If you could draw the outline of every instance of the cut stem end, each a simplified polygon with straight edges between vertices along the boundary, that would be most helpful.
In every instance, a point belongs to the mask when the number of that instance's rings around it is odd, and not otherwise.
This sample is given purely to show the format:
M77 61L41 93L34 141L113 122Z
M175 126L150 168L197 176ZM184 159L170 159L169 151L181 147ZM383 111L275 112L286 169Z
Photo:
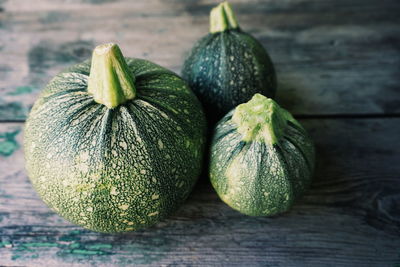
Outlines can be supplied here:
M90 73L88 81L88 92L92 94L97 103L103 104L109 108L114 108L123 103L136 97L136 90L134 86L134 78L126 62L118 45L111 43L96 46L93 52Z
M299 124L288 111L280 107L275 101L260 94L255 94L249 102L241 104L236 107L231 120L237 125L237 130L242 136L242 140L247 142L256 141L267 143L272 145L278 143L283 136L288 122L289 121L299 126Z
M221 32L228 30L235 29L239 28L235 15L230 5L226 0L225 2L221 3L210 11L210 33L214 33Z

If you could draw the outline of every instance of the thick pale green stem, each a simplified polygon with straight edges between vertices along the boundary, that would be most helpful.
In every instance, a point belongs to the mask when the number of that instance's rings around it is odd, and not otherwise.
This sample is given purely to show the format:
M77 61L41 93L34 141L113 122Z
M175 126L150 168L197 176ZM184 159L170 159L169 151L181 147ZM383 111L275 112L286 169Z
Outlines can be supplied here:
M287 122L290 121L295 124L301 126L293 117L289 112L279 106L275 101L260 94L255 94L248 103L241 104L236 107L231 120L238 126L237 130L242 136L242 141L255 141L264 142L270 144L277 144L282 137L287 126Z
M136 94L136 90L134 86L134 78L119 48L116 44L110 43L97 46L93 52L90 73L88 83L88 92L92 94L97 103L103 104L109 108L114 108L128 100L135 98Z
M210 33L213 33L222 32L226 30L235 29L239 28L236 18L229 3L226 1L222 3L221 3L216 7L211 10L210 15Z

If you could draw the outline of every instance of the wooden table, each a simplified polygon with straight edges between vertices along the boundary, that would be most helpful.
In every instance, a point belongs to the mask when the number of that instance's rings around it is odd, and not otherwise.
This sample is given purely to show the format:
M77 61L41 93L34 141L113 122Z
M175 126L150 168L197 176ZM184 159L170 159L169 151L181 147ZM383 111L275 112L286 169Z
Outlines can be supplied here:
M88 58L95 45L111 41L119 44L126 55L152 60L179 73L183 59L195 41L208 31L208 11L218 1L160 0L133 1L123 0L0 0L0 266L78 266L82 265L105 266L147 265L262 266L400 266L400 2L396 0L284 0L280 1L232 0L240 25L262 42L268 50L276 66L279 84L278 102L295 114L311 134L317 145L317 168L314 182L308 193L286 214L269 218L243 216L222 203L212 189L206 177L202 177L186 204L172 216L151 229L120 235L98 234L70 224L49 209L36 195L25 173L22 146L22 130L25 119L38 93L51 77L65 67Z

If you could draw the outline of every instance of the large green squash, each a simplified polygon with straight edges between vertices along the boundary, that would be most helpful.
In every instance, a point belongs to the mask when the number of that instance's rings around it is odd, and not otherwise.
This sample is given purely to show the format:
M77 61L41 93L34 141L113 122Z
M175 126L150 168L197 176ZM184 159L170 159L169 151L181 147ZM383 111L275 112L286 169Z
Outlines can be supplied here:
M117 232L130 231L152 225L156 223L178 208L191 191L201 170L206 121L199 102L183 80L175 74L149 61L123 57L118 47L112 43L97 47L94 51L92 60L74 66L59 74L47 85L34 105L26 124L24 140L27 171L32 183L43 200L60 215L73 222L91 230L103 232Z
M212 122L220 118L236 106L247 101L256 93L260 93L269 97L274 97L276 89L276 76L274 68L269 56L263 46L253 37L240 29L235 17L229 4L226 2L220 4L211 11L210 18L210 33L198 41L185 61L182 72L183 78L187 80L191 88L199 98L205 108L208 119Z
M302 195L310 183L314 167L314 145L302 126L285 109L281 108L273 100L257 94L248 102L240 105L226 115L217 125L213 138L211 152L210 175L211 182L221 199L230 206L244 214L258 216L274 215L288 210L296 199Z

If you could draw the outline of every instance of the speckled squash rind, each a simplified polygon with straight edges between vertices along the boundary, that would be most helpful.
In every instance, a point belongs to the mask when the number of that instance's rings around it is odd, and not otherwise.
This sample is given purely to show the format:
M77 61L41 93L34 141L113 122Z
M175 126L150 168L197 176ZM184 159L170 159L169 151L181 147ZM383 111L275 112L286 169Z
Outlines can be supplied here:
M102 232L121 232L134 230L155 224L177 209L191 191L200 173L205 140L206 122L200 104L185 82L175 74L149 61L139 59L125 58L130 70L135 77L136 97L112 109L97 103L87 91L87 85L90 66L90 60L76 65L57 75L42 92L35 104L26 123L24 140L26 163L28 174L36 190L44 201L55 211L70 221L92 230Z
M244 137L238 130L238 126L232 118L235 109L222 118L215 129L211 147L210 164L210 178L213 186L221 199L231 207L244 214L256 216L269 216L287 211L298 198L303 194L310 184L314 168L314 146L312 141L301 125L285 110L281 109L287 119L286 126L282 131L282 136L275 144L264 142L259 139L243 141ZM258 129L263 129L255 124Z
M205 108L208 120L215 122L237 105L246 102L256 93L260 93L268 97L274 97L277 85L275 70L271 60L261 43L249 34L241 30L238 25L235 29L227 28L226 30L210 33L198 41L188 56L184 63L182 70L182 77L187 80L191 88L202 103ZM212 21L213 15L210 16Z

